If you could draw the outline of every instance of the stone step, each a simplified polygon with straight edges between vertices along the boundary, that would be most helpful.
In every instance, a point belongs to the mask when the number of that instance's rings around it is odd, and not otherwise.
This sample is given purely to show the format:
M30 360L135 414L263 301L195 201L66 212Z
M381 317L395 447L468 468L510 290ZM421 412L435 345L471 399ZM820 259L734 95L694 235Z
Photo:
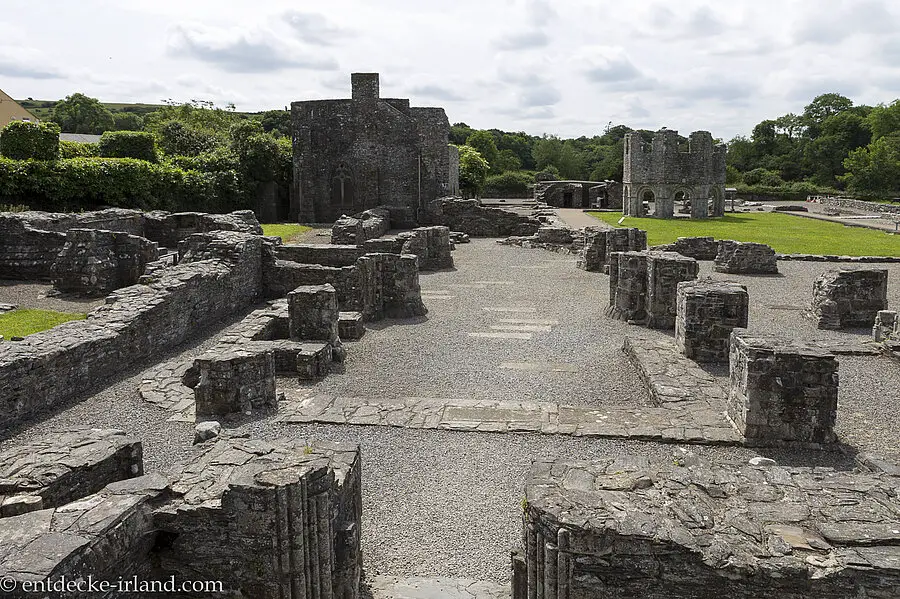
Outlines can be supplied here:
M353 311L339 312L338 326L339 330L339 336L341 340L357 340L361 339L366 330L364 325L361 312Z

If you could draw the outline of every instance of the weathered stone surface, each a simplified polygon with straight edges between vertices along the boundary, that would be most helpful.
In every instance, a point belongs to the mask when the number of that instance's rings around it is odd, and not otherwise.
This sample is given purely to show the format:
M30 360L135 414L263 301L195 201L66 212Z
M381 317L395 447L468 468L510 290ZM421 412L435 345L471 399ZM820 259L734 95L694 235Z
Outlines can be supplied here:
M900 584L900 547L897 543L900 526L900 506L895 490L898 480L892 476L803 467L755 466L735 462L713 463L698 458L692 466L678 459L652 462L646 457L625 455L592 461L536 461L526 482L523 521L523 565L513 568L513 597L643 599L649 597L664 599L756 599L763 597L842 599L859 596L884 599L894 596Z
M810 310L811 317L816 321L819 329L867 328L874 321L880 311L887 309L887 293L888 273L886 269L831 270L819 276L813 285L813 298Z
M646 231L635 228L614 228L606 232L606 253L607 259L612 252L632 252L647 250L647 240Z
M833 354L813 348L795 345L789 340L751 335L744 330L736 329L731 334L730 363L730 387L728 399L728 413L749 444L764 445L777 445L788 441L815 445L835 442L834 426L836 418L838 390L838 364Z
M360 340L365 333L365 326L363 322L362 316L359 312L349 311L339 313L338 325L339 335L342 340Z
M52 267L57 255L64 245L66 240L65 233L37 229L16 215L10 214L0 214L0 278L26 280L50 280L53 276Z
M159 255L157 244L142 237L119 232L85 229L70 229L66 235L66 243L59 252L51 268L54 288L59 291L88 295L104 295L114 290L137 283L144 271L147 264L158 259Z
M370 239L376 239L382 236L391 229L390 211L383 207L366 210L353 216L343 215L336 220L332 228L331 244L359 245Z
M675 338L677 347L685 356L698 362L727 362L729 358L731 331L736 328L746 328L748 324L749 296L745 286L737 283L705 281L687 281L679 283L677 287L677 316L675 326Z
M357 261L357 273L360 298L358 310L366 321L377 320L384 318L409 318L426 315L427 309L422 301L417 262L417 258L411 255L381 254L367 254Z
M536 233L541 222L531 216L523 216L503 209L483 207L477 199L464 200L452 197L443 197L428 203L423 218L423 223L433 225L444 225L455 231L474 237L493 237L526 236Z
M576 263L576 267L580 269L592 272L601 272L606 265L606 246L607 242L606 237L610 229L598 227L586 227L576 233L578 247L580 248L577 255Z
M253 235L262 235L262 229L253 211L249 210L243 210L225 214L211 214L196 212L171 213L160 211L156 211L144 214L143 236L166 247L175 247L181 242L196 234L209 233L217 231L228 231Z
M194 444L198 444L218 437L221 432L221 424L216 421L204 421L196 424L195 429Z
M451 246L449 228L444 226L433 226L431 227L420 227L408 232L399 233L398 238L404 242L400 253L406 255L417 255L419 271L432 271L453 268L453 258L451 252Z
M342 361L335 358L334 349L331 344L323 342L324 343L309 343L305 344L300 351L296 353L295 364L295 369L300 380L315 380L328 375L331 370L333 361Z
M366 252L354 245L314 244L288 244L274 247L275 257L279 260L284 260L304 264L316 264L331 267L339 267L352 266L359 257Z
M772 248L764 244L749 242L740 242L729 240L720 240L719 249L712 268L717 272L739 274L778 274L776 254Z
M238 346L231 346L226 349L216 348L202 355L195 360L195 367L199 372L199 382L194 388L196 406L195 413L198 420L206 419L211 416L248 415L261 410L274 410L277 406L275 387L275 358L271 349L250 349Z
M370 599L510 599L509 586L489 581L478 581L470 579L463 579L439 577L430 578L422 577L403 578L387 576L377 576L367 584L370 592Z
M339 345L338 326L339 313L335 290L333 286L327 284L315 286L299 286L288 294L289 325L289 337L294 341L309 340L317 340Z
M608 313L615 318L628 321L645 321L646 317L647 273L647 252L612 252L607 254L609 262L610 282L610 305Z
M109 483L142 475L142 443L119 430L105 429L82 429L58 434L7 450L0 454L0 501L4 506L4 517L10 508L6 508L7 501L19 496L37 497L42 500L38 509L57 507L97 492Z
M457 231L449 231L450 239L453 244L461 244L470 243L470 236L465 233Z
M656 246L651 249L663 251L672 251L697 260L714 260L718 254L719 248L719 242L712 237L679 237L674 243Z
M677 288L680 282L696 280L699 270L699 266L696 260L674 252L648 251L647 256L647 288L646 301L647 327L661 329L674 329L676 320Z
M900 320L896 311L884 310L880 310L877 315L873 327L873 337L876 342L881 342L894 339L900 339Z
M358 447L346 444L285 440L274 443L243 439L220 439L186 466L172 486L175 498L154 512L152 525L172 540L168 545L158 548L154 556L160 572L180 580L218 580L231 592L260 599L279 599L283 597L340 597L356 599L363 562L359 547L361 516L361 469Z

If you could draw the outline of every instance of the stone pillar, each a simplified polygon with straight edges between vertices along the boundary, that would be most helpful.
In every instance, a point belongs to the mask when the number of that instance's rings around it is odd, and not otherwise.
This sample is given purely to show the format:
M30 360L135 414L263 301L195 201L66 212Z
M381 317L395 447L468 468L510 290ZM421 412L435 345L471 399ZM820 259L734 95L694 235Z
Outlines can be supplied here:
M692 194L691 199L691 219L704 219L709 217L708 210L709 200L705 197L701 197ZM701 196L705 194L698 194Z
M675 327L676 315L676 292L679 282L696 280L699 270L699 266L696 260L674 252L666 252L652 251L647 253L647 285L646 308L648 317L647 326L660 329L671 329Z
M617 270L614 300L612 300L612 316L627 321L643 321L646 317L647 276L648 260L647 252L622 252L617 255Z
M900 334L900 320L896 311L882 310L877 314L873 328L873 337L876 342L881 342L895 338Z
M592 272L600 272L603 268L606 262L606 236L608 230L597 227L586 227L581 232L579 242L580 248L576 262L576 267L580 269Z
M819 276L813 285L813 299L809 314L817 321L818 329L830 329L861 328L871 326L879 312L888 308L887 294L888 271L884 269L831 270Z
M720 240L719 245L719 250L714 262L713 269L717 272L739 274L778 274L776 254L772 248L764 244L748 242L739 242L731 240Z
M750 335L744 330L734 330L731 335L730 358L730 385L727 407L728 414L745 438L748 445L779 445L789 441L814 444L831 443L837 439L833 431L836 418L838 390L838 363L833 354L815 349L793 345L789 341L773 337L759 337Z
M405 237L401 252L405 255L414 255L418 256L419 271L430 271L453 268L453 260L451 252L450 233L449 228L444 226L435 226L431 227L419 227L410 232L399 234Z
M197 420L201 420L207 417L240 414L248 415L256 410L277 408L275 384L275 363L274 352L270 349L242 349L236 346L223 351L221 347L203 354L195 360L194 366L199 373L199 382L194 388Z
M729 347L731 331L736 328L746 328L748 323L749 297L745 286L736 283L707 281L683 281L677 285L677 316L675 326L675 340L679 351L687 357L702 363L724 363L729 361Z
M641 251L647 249L647 237L645 231L635 228L615 228L607 231L606 238L606 256L613 252L620 252Z
M338 324L339 314L337 298L334 287L330 284L301 286L288 293L289 323L289 336L291 340L298 341L314 340L337 344L339 340Z

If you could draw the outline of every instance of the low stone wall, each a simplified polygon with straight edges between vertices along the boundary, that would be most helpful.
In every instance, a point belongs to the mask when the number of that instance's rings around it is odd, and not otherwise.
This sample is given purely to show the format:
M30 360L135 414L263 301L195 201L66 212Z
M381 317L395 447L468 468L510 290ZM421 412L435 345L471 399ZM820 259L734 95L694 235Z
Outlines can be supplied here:
M888 308L887 293L888 273L886 269L831 270L819 276L813 285L813 299L810 308L810 315L817 323L819 329L867 328L872 324L880 311Z
M744 436L748 445L779 445L785 443L798 443L814 445L832 443L837 440L834 431L838 394L838 363L833 354L813 348L796 345L789 340L775 337L754 336L741 329L732 331L730 350L730 388L727 406L729 416Z
M644 321L646 317L647 271L647 252L613 252L608 254L609 268L609 306L608 315L618 319L628 321Z
M196 235L186 241L182 263L151 277L143 277L141 283L114 292L107 299L107 304L92 311L85 320L67 322L48 331L27 336L22 342L0 344L0 429L66 402L139 360L169 349L188 338L197 328L213 323L254 302L262 291L262 236L232 232L216 232Z
M260 412L271 412L277 408L275 376L275 355L272 349L222 344L198 357L193 364L200 378L194 389L196 419L200 421L221 416L241 415L247 416Z
M0 213L0 217L10 215L34 228L39 230L60 232L64 233L73 228L94 229L120 232L144 236L144 214L141 210L114 208L97 211L74 213L53 213L37 211L29 211L18 213Z
M365 254L366 250L359 248L355 245L315 244L287 244L274 247L276 259L305 264L315 264L332 267L352 266L358 258Z
M830 206L866 212L884 213L891 215L900 215L900 204L884 204L846 198L820 198L819 203L824 206Z
M682 255L693 258L697 260L714 260L718 254L719 248L719 242L712 237L679 237L674 243L655 246L651 249L655 250L676 252Z
M351 216L344 215L335 222L332 228L332 244L343 245L359 245L367 240L381 237L391 229L391 215L388 209L381 207L367 210L361 213Z
M729 240L720 240L719 249L712 268L717 272L736 274L777 274L778 270L775 252L772 248L764 244L749 242L740 242Z
M607 265L606 254L606 237L608 228L600 227L584 227L586 228L576 231L574 244L579 248L576 260L576 267L580 269L592 272L600 272Z
M675 340L679 351L689 358L701 363L724 363L729 361L730 341L731 331L737 328L746 328L748 324L749 298L746 286L737 283L706 281L688 281L677 284L677 317L675 325Z
M900 479L889 474L842 471L819 467L755 465L730 461L709 461L696 457L653 460L632 454L589 461L539 460L532 465L525 487L522 550L513 554L512 599L585 599L592 598L641 599L758 599L763 596L784 599L843 599L860 596L883 599L893 597L900 586L900 568L894 530L900 529L900 503L894 490ZM835 508L835 492L849 509Z
M900 256L849 256L827 255L803 254L776 254L777 260L788 261L807 261L820 262L843 263L900 263Z
M340 309L347 311L359 311L360 304L358 291L357 267L355 261L353 266L336 267L324 266L316 264L304 264L278 259L275 263L265 269L265 284L267 297L272 298L284 297L292 290L300 286L309 285L321 285L330 284L335 288Z
M535 234L542 223L534 217L520 215L503 209L483 207L477 199L466 200L455 198L440 198L429 203L421 219L424 224L446 226L456 232L461 232L474 237L494 237L527 236Z
M147 264L159 259L158 245L142 237L126 233L91 229L70 229L66 234L66 243L59 252L52 266L53 285L56 290L84 295L105 295L114 290L137 283L144 272Z
M66 243L66 233L36 229L24 220L16 217L0 214L0 278L22 280L50 280L53 276L52 267L57 255Z
M230 231L262 236L262 229L253 212L249 210L243 210L225 214L213 214L194 212L172 213L156 211L144 214L144 231L143 236L166 247L176 247L178 243L197 233L207 233L217 231Z
M452 268L454 264L451 252L450 233L449 228L442 226L433 226L431 227L420 227L408 232L399 233L398 238L403 239L403 245L400 253L407 255L411 254L418 256L419 271L433 271Z
M900 340L900 320L896 311L886 310L878 311L873 328L873 337L876 342L883 342L887 340L897 339Z
M647 327L661 329L674 329L677 312L677 287L681 282L696 280L699 270L699 266L696 260L674 252L647 251L647 292L646 299Z

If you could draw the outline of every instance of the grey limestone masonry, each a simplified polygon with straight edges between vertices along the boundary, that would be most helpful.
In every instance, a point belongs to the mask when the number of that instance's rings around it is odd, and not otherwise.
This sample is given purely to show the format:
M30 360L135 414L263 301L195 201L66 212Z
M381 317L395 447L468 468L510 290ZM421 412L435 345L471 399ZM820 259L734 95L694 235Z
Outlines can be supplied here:
M900 525L900 504L895 489L900 479L889 474L843 471L819 467L785 467L679 457L669 460L626 455L589 461L534 461L525 486L522 550L513 553L512 599L758 599L762 597L801 599L895 598L900 587L900 547L897 542Z
M675 326L675 340L679 351L689 358L701 363L726 363L729 359L731 331L736 328L746 328L748 324L749 298L746 286L737 283L703 280L682 282L677 285L677 316Z
M900 206L889 204L885 204L847 198L826 198L818 200L822 205L861 211L866 212L880 212L889 214L900 215Z
M432 226L430 227L420 227L407 232L400 233L398 237L404 242L400 253L418 256L419 271L432 271L453 268L453 258L451 252L450 231L448 227L442 226Z
M675 329L677 297L677 286L684 281L696 280L700 268L696 260L686 257L674 252L647 251L647 293L646 297L647 327L661 329Z
M194 366L199 375L199 382L194 388L197 420L213 419L218 416L247 415L261 411L274 411L277 407L275 383L275 361L274 352L270 349L255 349L239 346L233 346L225 350L217 348L202 355L195 360Z
M749 242L740 242L729 240L720 240L719 248L712 268L717 272L737 274L778 274L777 257L772 248L764 244Z
M493 237L528 236L536 233L541 223L536 218L519 214L498 208L484 207L475 199L466 200L453 197L442 197L427 203L425 211L420 221L426 225L443 225L449 227L452 231L464 233L473 237Z
M658 250L673 251L698 260L714 260L718 254L719 248L719 242L712 237L679 237L674 243L655 246L651 249Z
M576 232L578 238L576 242L579 248L576 260L576 267L580 269L592 272L601 272L606 265L606 237L608 229L597 227L586 227Z
M621 184L614 181L540 181L535 184L533 197L537 202L556 207L567 208L596 208L618 210L622 209L622 189Z
M888 273L886 269L832 270L820 275L814 283L812 304L810 308L810 315L817 323L819 329L867 328L872 325L879 312L888 308L887 295Z
M120 232L86 229L70 229L66 235L66 243L59 252L51 268L54 288L59 291L87 295L105 295L114 290L137 283L148 263L160 258L157 244L142 237Z
M222 587L191 594L163 588L123 589L110 595L147 599L160 596L163 589L166 597L235 596L274 599L309 597L358 598L362 566L360 547L361 501L361 468L358 446L291 439L273 442L226 438L200 446L192 460L169 479L154 474L112 483L95 493L73 503L0 519L0 574L17 583L17 589L4 597L23 599L32 595L23 590L22 581L56 581L60 577L116 581L136 578L159 586L169 581L217 581Z
M615 318L627 321L644 321L646 317L647 271L647 252L613 252L608 254L610 295L609 314Z
M106 304L92 311L85 320L68 322L47 331L30 335L20 342L0 344L0 386L4 391L0 403L0 428L4 428L44 410L67 401L127 366L187 339L196 328L216 321L255 302L262 292L262 236L223 231L197 235L187 242L185 257L178 265L161 271L158 275L142 278L141 283L115 291L106 299Z
M339 267L352 266L358 258L362 256L367 251L354 245L316 244L290 244L286 245L275 245L274 250L276 259L303 264L314 264L331 267Z
M881 342L893 339L900 339L900 320L896 311L886 310L880 310L877 315L873 327L873 337L876 342Z
M448 140L450 125L443 108L411 108L409 100L380 98L378 73L353 73L351 77L352 99L303 101L291 103L293 134L293 173L289 217L300 222L334 222L343 214L354 214L369 208L388 204L405 208L415 214L430 200L451 193L458 188L458 181L452 179L451 161Z
M0 214L0 278L27 280L50 280L53 276L52 267L57 255L66 243L66 233L37 229L17 216Z
M337 219L332 227L332 244L359 245L367 240L382 237L391 227L391 214L384 206L366 210L353 216L343 215Z
M612 252L630 252L647 250L647 240L646 231L635 228L617 228L606 231L606 254L607 258Z
M644 144L640 133L627 133L624 139L624 163L623 180L624 214L638 217L647 215L646 203L657 217L674 217L676 202L690 203L690 218L701 218L724 215L725 199L725 158L726 148L724 144L714 144L711 134L705 131L697 131L691 134L686 144L682 146L677 131L664 129L654 133L651 144Z
M31 511L59 507L97 492L110 483L143 475L142 442L118 430L106 429L84 429L70 431L34 441L22 446L8 449L0 454L0 517L12 516Z
M753 336L740 328L732 332L730 355L730 385L727 406L729 416L744 436L748 445L776 445L792 442L815 445L835 442L834 426L836 418L838 391L838 362L833 354L818 349L796 345L783 338Z
M294 341L307 340L316 340L330 343L334 345L339 344L339 336L338 325L339 313L335 290L330 284L314 286L301 286L288 293L289 327L289 337Z

